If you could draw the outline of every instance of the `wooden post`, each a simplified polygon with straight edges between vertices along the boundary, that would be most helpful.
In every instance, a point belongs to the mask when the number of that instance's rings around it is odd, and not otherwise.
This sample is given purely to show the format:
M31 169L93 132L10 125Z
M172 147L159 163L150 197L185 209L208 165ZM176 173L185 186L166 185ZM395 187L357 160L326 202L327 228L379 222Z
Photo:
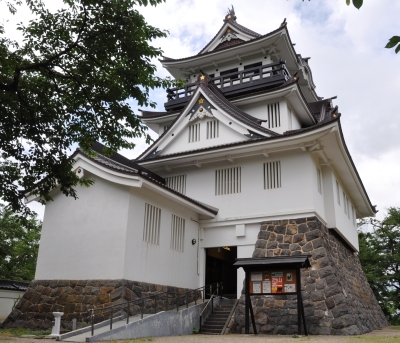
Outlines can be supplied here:
M301 289L300 268L298 268L300 267L296 268L296 277L297 297L297 311L298 331L298 335L301 335L301 314L302 310L301 293Z
M249 281L249 273L246 269L245 276L245 334L249 334Z

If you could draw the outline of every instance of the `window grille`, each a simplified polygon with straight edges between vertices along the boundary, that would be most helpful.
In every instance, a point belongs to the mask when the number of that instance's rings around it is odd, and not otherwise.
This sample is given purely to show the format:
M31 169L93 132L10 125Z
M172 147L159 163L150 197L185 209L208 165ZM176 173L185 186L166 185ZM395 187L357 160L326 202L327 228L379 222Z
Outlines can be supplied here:
M154 206L146 203L145 206L144 224L143 237L143 241L147 242L152 244L159 245L160 225L161 213L161 209Z
M183 252L184 250L184 246L185 224L185 219L182 218L173 214L172 216L171 229L171 241L170 248L177 251Z
M216 170L215 175L215 195L219 195L239 193L241 192L241 167L236 167L232 168L228 168L224 169Z
M340 187L338 181L336 181L336 185L337 197L337 201L340 206Z
M272 162L264 163L264 189L282 188L281 187L281 168L280 161L276 161Z
M185 195L186 193L186 175L178 175L176 176L167 177L165 178L166 182L166 186L180 193Z
M318 191L321 195L322 193L322 183L321 172L319 168L317 168L317 175Z
M192 142L200 141L200 123L198 123L189 126L189 137L188 141L189 143Z
M279 127L281 126L280 119L280 111L279 102L271 104L268 104L267 108L268 114L268 119L267 124L268 122L268 128L274 128Z
M207 139L219 138L219 121L217 120L207 121Z

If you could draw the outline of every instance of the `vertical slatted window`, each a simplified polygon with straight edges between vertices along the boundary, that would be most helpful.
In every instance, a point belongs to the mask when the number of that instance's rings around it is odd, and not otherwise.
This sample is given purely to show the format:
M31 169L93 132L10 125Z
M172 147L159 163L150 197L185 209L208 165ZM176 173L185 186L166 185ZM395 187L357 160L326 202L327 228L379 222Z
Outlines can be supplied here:
M192 142L200 141L200 123L198 123L189 126L189 136L188 141L189 143Z
M185 219L182 218L173 214L172 216L171 227L171 241L170 248L177 251L183 252L184 250L184 246L185 224Z
M272 162L264 163L264 189L269 189L280 188L282 187L281 182L281 168L280 161L276 161Z
M338 181L336 181L336 185L337 197L337 201L340 206L340 187Z
M166 186L180 193L185 195L186 193L186 175L176 175L178 176L167 177L165 178L166 182Z
M268 122L268 128L274 128L279 127L281 126L280 119L280 111L279 102L271 104L268 104L267 108L268 114L268 119L267 124Z
M344 191L343 192L343 200L344 208L344 212L347 216L348 209L347 208L346 198L347 198Z
M228 168L224 169L216 170L215 175L215 195L221 195L228 194L241 193L241 167L236 167L232 168Z
M350 210L349 201L346 195L346 201L347 211L347 215L350 220Z
M159 245L160 225L161 213L161 209L154 206L146 203L145 206L144 224L143 237L143 241L147 242L152 244Z
M321 172L319 168L317 168L317 175L318 191L321 195L322 193L322 181Z
M356 226L356 212L352 204L352 211L353 221L353 225Z
M219 137L219 121L217 120L207 121L207 139L211 139Z

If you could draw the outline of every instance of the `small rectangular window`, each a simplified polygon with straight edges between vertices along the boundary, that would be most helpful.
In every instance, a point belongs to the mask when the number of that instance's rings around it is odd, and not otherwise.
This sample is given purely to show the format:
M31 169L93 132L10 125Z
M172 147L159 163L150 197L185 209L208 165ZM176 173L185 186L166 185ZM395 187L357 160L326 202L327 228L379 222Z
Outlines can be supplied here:
M336 181L336 185L337 197L337 201L340 206L340 187L338 181Z
M154 206L146 203L145 206L144 224L143 237L143 241L147 242L152 244L159 245L160 225L161 213L161 209Z
M264 163L264 189L282 188L281 181L281 168L280 161L276 161L272 162Z
M321 172L319 168L317 168L317 175L318 191L321 195L322 193L322 183Z
M185 195L186 193L186 175L178 175L176 176L167 177L165 178L166 184L166 186L180 193Z
M193 142L200 141L200 123L198 123L189 126L189 137L188 141L189 143Z
M180 217L173 214L172 213L171 230L171 240L170 249L182 252L184 251L184 247L185 225L185 219Z
M241 167L236 167L232 168L228 168L224 169L216 170L215 175L215 195L223 195L228 194L241 193Z
M280 119L280 111L279 102L271 104L269 104L267 106L267 120L268 128L274 128L279 127L281 126Z
M217 120L207 121L207 139L211 139L218 138L219 136L219 121Z

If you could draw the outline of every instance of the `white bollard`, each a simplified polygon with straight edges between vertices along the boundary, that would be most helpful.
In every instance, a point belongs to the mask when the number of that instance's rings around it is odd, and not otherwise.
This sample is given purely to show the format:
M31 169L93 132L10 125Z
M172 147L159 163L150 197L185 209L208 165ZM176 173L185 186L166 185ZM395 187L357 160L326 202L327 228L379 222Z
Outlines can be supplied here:
M60 332L61 318L64 314L63 312L53 312L53 313L55 320L54 325L51 332L50 336L60 336Z

